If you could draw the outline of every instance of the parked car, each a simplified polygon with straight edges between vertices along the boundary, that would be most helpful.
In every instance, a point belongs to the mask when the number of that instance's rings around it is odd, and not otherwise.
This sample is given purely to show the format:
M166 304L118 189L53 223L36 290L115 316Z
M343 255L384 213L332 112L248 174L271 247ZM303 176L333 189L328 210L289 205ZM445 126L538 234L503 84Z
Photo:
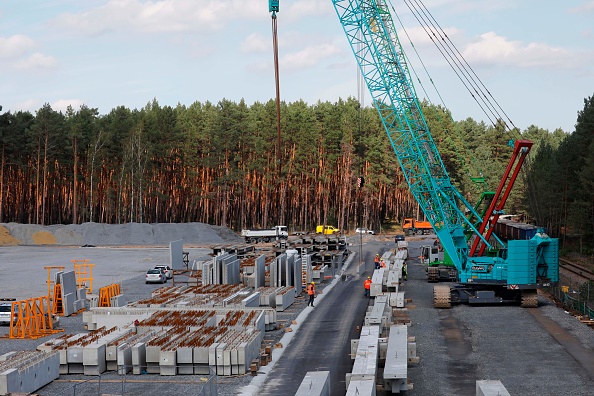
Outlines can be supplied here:
M10 325L11 321L11 317L12 303L10 302L1 302L0 305L0 324L9 325ZM14 324L15 321L16 323L17 318L16 311L15 314L12 318Z
M375 232L372 230L365 228L357 228L355 231L355 233L360 234L368 234L375 235Z
M405 235L401 234L399 234L395 236L395 243L398 243L398 241L405 241Z
M173 275L173 272L171 268L167 265L158 265L153 268L158 269L162 269L165 274L167 279L172 279Z
M145 276L145 283L164 283L168 280L163 270L159 269L151 269L149 270L148 270Z

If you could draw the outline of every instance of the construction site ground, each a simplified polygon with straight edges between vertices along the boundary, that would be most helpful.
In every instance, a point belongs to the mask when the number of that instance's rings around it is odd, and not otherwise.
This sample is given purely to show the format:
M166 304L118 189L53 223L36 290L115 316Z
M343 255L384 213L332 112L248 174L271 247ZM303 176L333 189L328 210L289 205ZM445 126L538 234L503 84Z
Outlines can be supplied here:
M433 309L433 284L426 283L424 267L418 259L421 245L433 243L433 239L429 236L409 238L408 280L402 286L408 300L406 309L412 323L408 333L416 338L419 363L409 367L409 378L413 385L410 395L475 395L475 380L500 380L511 395L590 395L594 386L594 331L545 297L539 294L539 308L526 309L515 306L458 306L445 310ZM362 279L373 271L373 255L395 247L393 236L349 237L355 263L359 261L359 251L364 256L366 272L360 275L352 263L345 276L326 280L318 289L326 296L317 302L314 309L306 308L306 295L299 297L291 307L277 316L283 326L264 335L265 342L279 348L273 359L266 367L260 367L257 375L219 377L216 382L218 395L253 394L293 395L305 371L329 370L329 361L337 361L332 386L332 395L345 395L344 373L349 370L348 348L337 347L340 343L348 344L363 323L364 308L370 301L363 296ZM156 264L169 263L166 245L146 247L106 247L86 248L58 246L0 246L0 297L29 298L47 294L47 273L42 267L49 265L63 265L71 269L71 259L88 259L95 264L95 288L121 281L123 291L130 301L148 297L153 290L163 285L144 284L144 272ZM80 375L65 375L38 391L38 395L103 394L151 395L199 395L204 376L184 376L166 377L154 375L119 376L113 373L106 373L99 378ZM0 340L0 354L15 350L33 349L47 339L34 340ZM209 245L224 243L220 239L208 244L195 240L189 256L194 259L208 258L211 251ZM68 333L83 332L82 314L60 319L60 326ZM287 334L291 335L290 345L278 345ZM0 327L0 334L5 334L9 327ZM331 281L336 282L332 288L327 288ZM298 316L308 310L312 312L304 316ZM357 245L363 238L363 248ZM341 298L329 298L333 293ZM300 323L292 323L299 317Z

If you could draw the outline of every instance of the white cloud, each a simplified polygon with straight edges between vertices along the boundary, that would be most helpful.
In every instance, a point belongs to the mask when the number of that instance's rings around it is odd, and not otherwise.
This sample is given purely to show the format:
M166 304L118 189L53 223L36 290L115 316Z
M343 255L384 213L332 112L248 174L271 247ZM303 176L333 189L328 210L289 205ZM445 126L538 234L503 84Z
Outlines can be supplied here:
M582 63L580 55L569 51L563 48L553 47L543 43L530 43L526 44L519 41L511 41L504 37L500 36L493 32L488 32L480 36L480 40L467 46L463 51L463 55L468 62L478 64L494 64L511 65L523 68L544 67L569 68L578 66Z
M0 58L13 58L21 56L27 52L35 46L35 44L33 40L27 36L18 34L5 38L0 36Z
M34 112L35 110L39 108L40 101L36 99L29 99L15 104L13 110L13 112L20 111L29 111Z
M79 109L85 103L83 100L77 99L60 99L51 104L52 109L56 111L61 111L65 113L69 105L75 110Z
M15 63L15 67L19 69L50 69L56 67L58 64L57 60L53 57L44 55L40 53L34 53L27 58L20 60Z
M332 44L322 44L315 46L309 47L297 52L291 53L282 57L280 61L281 68L285 70L298 70L304 68L310 68L318 64L322 60L333 56L341 52L339 48Z
M157 33L166 32L204 31L213 33L220 30L232 20L238 18L256 18L265 16L267 11L266 5L259 2L237 0L227 1L205 0L158 0L154 1L138 0L110 0L106 4L83 13L75 14L62 14L53 23L89 35L98 35L113 31L133 31Z
M261 34L253 33L246 37L241 44L241 51L245 53L253 53L255 52L260 53L267 52L271 51L272 47L272 39L269 37L263 37Z
M589 0L591 1L587 1L580 5L575 7L570 8L569 11L571 13L579 13L590 12L594 11L594 0Z

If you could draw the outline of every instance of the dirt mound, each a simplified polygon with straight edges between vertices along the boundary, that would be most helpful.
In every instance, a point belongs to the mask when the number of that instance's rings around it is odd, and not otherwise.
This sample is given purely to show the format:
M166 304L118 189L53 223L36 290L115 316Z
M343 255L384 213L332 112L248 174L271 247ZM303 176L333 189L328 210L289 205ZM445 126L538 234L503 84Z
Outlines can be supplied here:
M166 245L175 240L183 240L184 245L206 246L217 244L240 243L244 240L229 228L200 223L158 223L154 224L138 223L128 223L119 225L95 223L85 223L78 225L59 225L45 226L28 224L4 223L0 225L0 246L29 245L52 245L75 246L91 245L98 246L149 245Z

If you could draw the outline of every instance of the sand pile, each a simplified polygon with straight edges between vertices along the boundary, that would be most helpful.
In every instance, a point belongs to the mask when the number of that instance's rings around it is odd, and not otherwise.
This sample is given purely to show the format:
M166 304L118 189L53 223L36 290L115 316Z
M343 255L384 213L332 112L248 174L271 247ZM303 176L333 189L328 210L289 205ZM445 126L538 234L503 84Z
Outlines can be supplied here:
M7 223L0 223L0 246L29 245L49 245L82 246L86 245L103 246L143 245L166 246L173 240L183 240L184 245L203 246L209 246L215 244L241 243L243 240L239 235L228 228L201 223L159 223L153 224L137 223L115 224L85 223L78 225L59 225L45 226L29 224Z

